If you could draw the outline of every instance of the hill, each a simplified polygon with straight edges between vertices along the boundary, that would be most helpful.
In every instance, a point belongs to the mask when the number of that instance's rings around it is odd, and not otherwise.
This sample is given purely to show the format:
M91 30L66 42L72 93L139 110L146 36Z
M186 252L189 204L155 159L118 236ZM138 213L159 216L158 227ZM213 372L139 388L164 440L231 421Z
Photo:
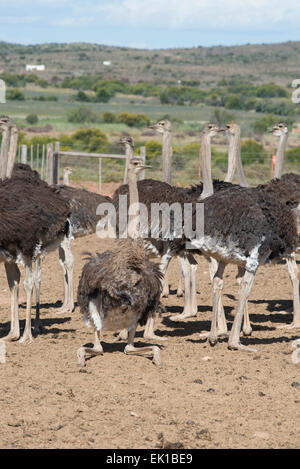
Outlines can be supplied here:
M56 43L32 45L23 45L0 42L0 73L24 73L26 64L45 64L46 68L45 72L38 72L41 77L50 80L61 79L71 75L101 74L104 79L119 79L131 82L145 81L159 83L176 83L180 80L187 84L196 82L203 88L208 88L214 86L222 79L237 78L256 84L273 82L285 86L294 79L299 78L300 46L300 41L274 44L231 46L198 47L181 49L146 50L86 43L78 43L62 44ZM104 65L103 62L110 62L110 65Z

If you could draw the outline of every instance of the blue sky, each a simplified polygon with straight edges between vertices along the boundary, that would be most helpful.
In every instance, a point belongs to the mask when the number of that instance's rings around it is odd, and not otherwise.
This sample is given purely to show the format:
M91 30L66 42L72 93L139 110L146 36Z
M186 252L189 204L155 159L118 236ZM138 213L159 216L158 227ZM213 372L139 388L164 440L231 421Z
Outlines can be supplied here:
M300 0L150 0L4 0L0 0L0 41L28 44L51 42L90 42L102 44L142 48L160 48L242 44L249 43L265 43L300 40Z

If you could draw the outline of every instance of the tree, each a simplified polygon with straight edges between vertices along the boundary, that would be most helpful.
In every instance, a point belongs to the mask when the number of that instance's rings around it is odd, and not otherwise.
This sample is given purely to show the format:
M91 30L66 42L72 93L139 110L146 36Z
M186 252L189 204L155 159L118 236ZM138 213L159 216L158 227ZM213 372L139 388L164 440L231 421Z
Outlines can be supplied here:
M28 123L33 125L39 122L37 121L39 120L37 115L35 114L29 114L28 116L27 114L26 120Z
M13 89L9 91L8 91L7 95L7 99L10 100L14 100L23 101L25 100L25 96L24 95L20 90L16 88L17 89Z

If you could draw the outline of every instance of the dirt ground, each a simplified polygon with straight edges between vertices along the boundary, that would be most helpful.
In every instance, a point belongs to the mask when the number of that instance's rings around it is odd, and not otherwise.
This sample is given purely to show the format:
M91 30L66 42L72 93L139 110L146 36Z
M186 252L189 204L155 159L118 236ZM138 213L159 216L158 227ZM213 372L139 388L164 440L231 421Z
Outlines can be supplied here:
M198 282L198 317L182 321L172 320L174 315L182 311L184 301L175 294L179 270L177 260L172 260L169 277L172 293L164 301L168 312L157 320L157 334L169 339L161 344L162 368L157 368L148 358L124 355L124 342L116 343L114 335L109 333L103 335L104 355L89 359L84 372L79 372L76 360L76 351L81 345L93 342L93 334L83 322L78 308L70 315L57 314L63 291L62 277L57 253L53 253L45 259L42 277L41 312L43 332L28 346L16 342L7 344L7 362L0 366L0 448L188 448L300 448L300 365L293 364L291 359L292 341L300 336L300 330L276 330L275 326L291 322L291 289L286 265L267 266L259 270L250 298L249 309L254 330L251 338L242 338L243 343L255 345L259 352L255 353L228 350L225 339L212 349L198 333L209 328L211 313L211 290L206 262L199 257ZM76 289L83 262L82 251L106 250L111 244L92 235L72 242L75 261L75 285ZM228 322L232 323L232 310L236 307L237 287L235 280L236 268L230 265L225 272L224 301ZM1 267L0 338L9 330L9 292L3 267ZM21 287L20 296L21 327L24 328L25 296ZM142 329L138 329L136 344L143 346Z

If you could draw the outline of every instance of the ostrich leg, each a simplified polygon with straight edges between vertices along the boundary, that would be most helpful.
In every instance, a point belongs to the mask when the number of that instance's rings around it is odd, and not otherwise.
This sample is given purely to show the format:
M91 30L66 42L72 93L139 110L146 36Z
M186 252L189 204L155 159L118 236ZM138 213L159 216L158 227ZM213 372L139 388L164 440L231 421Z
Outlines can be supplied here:
M80 367L84 367L87 356L92 356L101 355L103 354L103 350L102 346L100 342L100 331L95 330L95 337L94 346L92 347L80 347L77 351L77 358L78 364Z
M34 278L32 270L32 260L27 260L25 267L25 279L23 283L26 294L26 319L25 328L22 336L19 340L20 343L30 343L33 341L31 329L31 319L32 297L34 281Z
M256 272L245 271L245 273L240 286L239 296L237 310L233 325L230 333L228 345L229 349L236 350L244 350L256 352L257 350L241 344L240 341L240 334L244 311L253 283Z
M148 358L152 358L153 363L156 365L161 366L162 364L160 356L160 351L159 347L155 346L135 347L133 344L134 339L136 330L136 326L133 327L133 328L128 331L128 342L124 350L125 354L132 355L144 356Z
M192 255L189 255L181 257L180 256L181 268L184 279L184 292L185 290L184 299L184 309L182 313L173 317L173 319L183 319L196 316L197 314L197 309L196 286L196 277L197 263Z
M218 336L227 333L227 327L225 321L225 331L223 322L219 323L220 300L221 300L223 288L223 276L225 268L225 264L219 261L216 272L213 279L213 307L211 328L210 332L208 336L208 340L211 345L215 345L218 340Z
M70 237L65 236L59 248L59 261L63 271L64 281L64 298L63 305L58 309L58 313L68 313L74 311L73 286L73 267L74 261L70 245Z
M41 268L42 260L38 257L35 262L35 267L34 282L36 294L36 316L35 321L34 334L39 334L40 332L40 295L41 277L41 273L42 269Z
M2 340L11 341L18 340L20 336L19 320L18 309L19 285L20 281L20 272L17 264L13 263L5 263L5 268L8 282L11 293L11 320L10 331L8 335L2 338Z
M282 328L286 328L290 329L295 328L300 328L300 310L299 287L299 274L297 265L295 257L295 254L292 254L287 260L288 269L290 278L293 286L293 320L291 324L283 326L277 326L278 329Z
M168 274L166 271L164 278L163 277L162 288L162 297L163 297L167 298L169 295L169 285L168 278Z
M180 272L178 282L177 293L177 297L182 297L183 295L183 288L182 284L183 276L181 268L180 267Z

